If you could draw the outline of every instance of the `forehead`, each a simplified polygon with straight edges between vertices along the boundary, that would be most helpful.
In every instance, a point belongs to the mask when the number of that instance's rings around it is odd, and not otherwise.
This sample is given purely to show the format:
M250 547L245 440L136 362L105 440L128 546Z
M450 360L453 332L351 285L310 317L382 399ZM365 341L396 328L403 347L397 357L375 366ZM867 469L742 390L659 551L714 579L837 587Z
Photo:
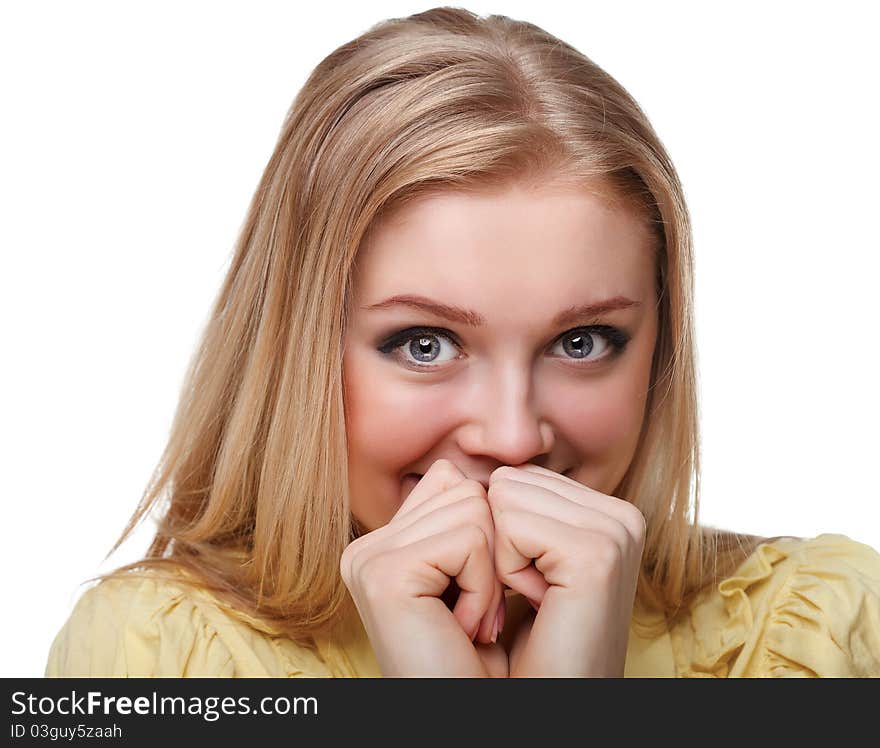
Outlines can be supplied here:
M447 191L424 196L385 215L375 223L360 249L355 272L355 294L361 302L374 303L393 293L416 293L443 296L443 300L454 304L453 296L479 307L481 297L495 301L528 299L550 303L564 293L566 299L585 300L621 295L646 299L653 289L655 260L650 235L642 222L625 207L613 205L584 187L514 184L479 192Z

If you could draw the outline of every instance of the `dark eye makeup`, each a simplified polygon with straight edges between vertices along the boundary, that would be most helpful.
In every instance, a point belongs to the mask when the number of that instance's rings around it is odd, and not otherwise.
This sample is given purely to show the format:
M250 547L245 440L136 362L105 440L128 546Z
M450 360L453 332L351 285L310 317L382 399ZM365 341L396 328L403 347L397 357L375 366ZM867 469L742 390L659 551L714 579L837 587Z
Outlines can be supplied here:
M564 357L576 366L583 368L604 364L618 357L625 349L631 338L629 334L618 328L608 325L591 325L574 328L561 334L554 342L551 349L559 342L572 342L568 348L575 354L586 352L585 356L572 355ZM462 346L457 336L445 328L422 326L416 326L400 330L392 334L376 348L382 354L413 370L434 370L443 368L448 362L438 365L422 363L406 356L403 346L421 338L433 349L433 340L440 338L448 340L461 352ZM590 360L586 359L595 347L591 340L597 336L606 341L610 351L598 358Z

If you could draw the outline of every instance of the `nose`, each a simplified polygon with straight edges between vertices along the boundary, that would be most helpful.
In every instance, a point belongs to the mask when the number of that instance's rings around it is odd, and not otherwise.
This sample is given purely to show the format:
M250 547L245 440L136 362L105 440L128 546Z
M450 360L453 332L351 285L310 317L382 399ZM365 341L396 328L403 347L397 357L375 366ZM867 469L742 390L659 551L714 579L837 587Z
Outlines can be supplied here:
M488 457L503 465L516 465L532 461L536 456L549 453L554 445L554 432L540 404L536 404L530 375L520 367L510 364L473 387L473 397L462 401L465 411L462 424L458 431L458 446L464 453Z

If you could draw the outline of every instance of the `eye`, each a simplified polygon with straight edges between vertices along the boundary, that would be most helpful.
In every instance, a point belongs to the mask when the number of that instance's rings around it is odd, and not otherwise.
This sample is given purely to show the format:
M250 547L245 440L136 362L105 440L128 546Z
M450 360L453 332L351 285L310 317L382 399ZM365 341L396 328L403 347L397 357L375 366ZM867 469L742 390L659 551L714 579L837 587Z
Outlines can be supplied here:
M382 353L399 361L410 368L417 369L425 369L438 368L434 364L443 364L460 357L460 346L449 331L436 328L409 328L395 334L377 349ZM445 358L440 357L444 341L451 343L452 353L459 351L458 355Z
M574 329L563 334L553 348L554 352L561 346L563 352L561 357L581 361L586 361L585 366L614 357L623 351L629 340L629 336L617 328L602 325ZM591 358L591 354L597 349L597 340L602 342L598 343L599 354ZM610 353L602 353L610 350Z
M442 368L442 364L461 358L461 345L452 333L442 328L416 327L402 330L394 334L377 349L383 354L398 361L408 368L416 370L429 370ZM559 337L552 351L562 348L561 356L584 368L599 364L620 354L630 340L630 336L617 328L605 325L596 325L570 330ZM447 343L447 357L443 357L444 343ZM599 355L591 356L598 346Z

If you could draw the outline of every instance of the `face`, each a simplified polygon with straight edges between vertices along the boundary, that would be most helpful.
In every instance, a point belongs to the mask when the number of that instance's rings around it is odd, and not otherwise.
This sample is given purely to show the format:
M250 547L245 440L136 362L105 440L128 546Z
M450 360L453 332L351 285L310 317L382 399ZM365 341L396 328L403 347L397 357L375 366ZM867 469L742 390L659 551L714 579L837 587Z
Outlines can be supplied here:
M655 260L649 232L633 215L580 188L518 183L482 193L446 192L418 199L374 224L358 255L344 345L344 386L351 509L357 521L369 531L388 523L422 474L439 458L450 459L467 477L487 483L495 468L529 462L566 475L609 496L624 476L634 454L644 417L657 330ZM609 309L584 309L607 301Z

